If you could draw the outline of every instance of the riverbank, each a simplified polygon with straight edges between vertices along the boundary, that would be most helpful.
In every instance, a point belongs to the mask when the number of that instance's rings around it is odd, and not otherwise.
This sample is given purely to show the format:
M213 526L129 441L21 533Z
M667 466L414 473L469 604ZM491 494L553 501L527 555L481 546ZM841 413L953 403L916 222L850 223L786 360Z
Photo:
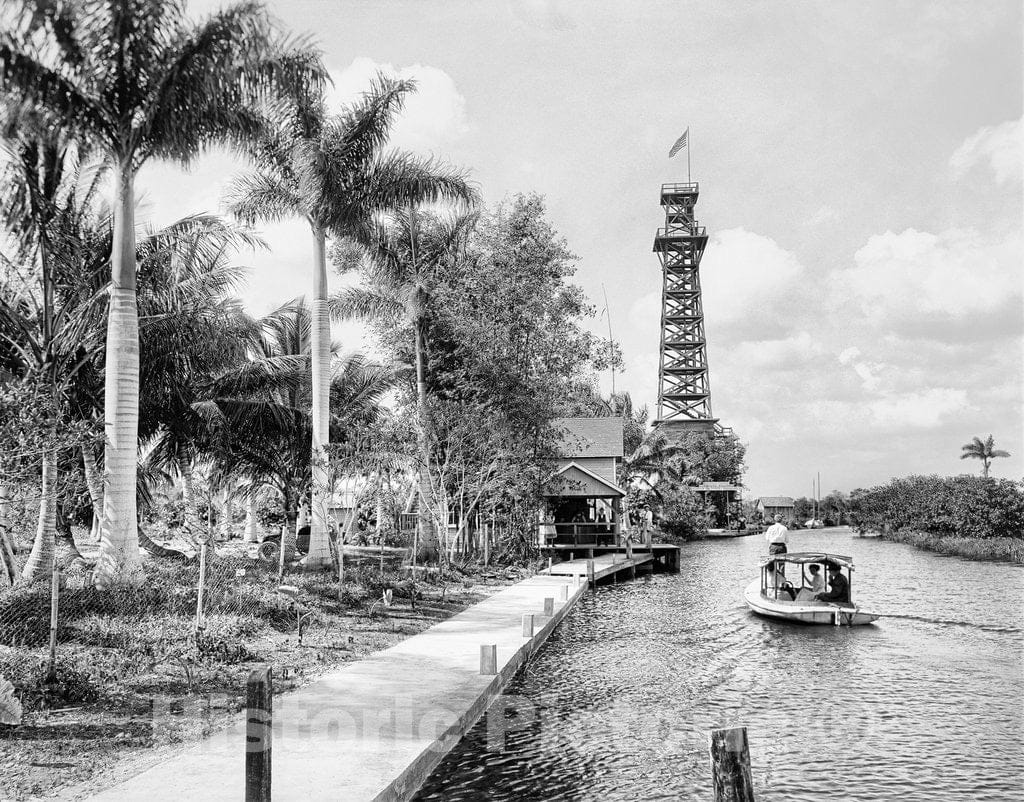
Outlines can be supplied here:
M447 752L460 740L589 588L584 576L554 577L537 574L502 589L464 611L399 644L332 671L313 684L273 703L273 798L391 802L409 799ZM96 802L142 799L155 802L191 799L217 802L237 800L245 784L243 755L246 749L245 719L236 715L230 727L94 796ZM507 702L490 710L489 731L504 738L504 728L518 730L518 714Z
M397 644L453 616L523 577L524 571L500 569L418 582L415 604L394 570L381 576L375 567L363 566L348 571L344 591L339 598L337 581L318 576L290 575L286 581L299 587L312 617L300 640L295 629L295 615L286 609L261 609L261 614L218 611L208 616L203 642L194 643L191 617L165 605L147 608L148 592L101 613L74 609L78 601L70 591L62 608L57 685L40 682L47 650L41 643L5 637L18 647L0 646L0 673L12 681L26 711L21 726L0 726L0 799L79 799L128 777L227 726L242 708L246 676L256 665L271 664L275 677L275 692L283 694L309 686L331 670ZM149 586L171 585L185 568L160 564ZM19 589L17 600L33 608L49 604L43 589ZM380 584L397 586L389 608L380 602Z
M920 531L900 530L883 533L881 537L886 540L906 544L925 550L943 554L959 556L967 559L986 561L1003 561L1024 564L1024 538L1012 538L1004 537L983 539L953 536L942 536Z

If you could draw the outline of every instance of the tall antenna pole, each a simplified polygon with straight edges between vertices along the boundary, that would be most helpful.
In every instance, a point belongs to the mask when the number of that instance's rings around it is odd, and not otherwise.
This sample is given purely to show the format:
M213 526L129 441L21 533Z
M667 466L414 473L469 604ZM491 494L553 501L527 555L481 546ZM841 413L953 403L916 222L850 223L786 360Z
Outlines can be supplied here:
M613 397L616 391L615 384L614 349L610 312L606 290L602 282L602 291L604 296L606 308L605 311L607 318L609 334L609 357L611 372L611 388Z

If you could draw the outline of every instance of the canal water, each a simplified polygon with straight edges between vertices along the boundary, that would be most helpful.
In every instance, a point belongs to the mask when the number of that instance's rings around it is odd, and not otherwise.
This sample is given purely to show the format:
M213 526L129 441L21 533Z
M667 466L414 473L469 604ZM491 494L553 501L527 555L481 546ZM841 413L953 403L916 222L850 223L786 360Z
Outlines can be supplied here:
M686 544L679 576L661 574L600 589L586 596L508 689L506 698L451 752L419 794L418 800L652 800L711 798L707 731L720 726L747 725L758 802L823 799L919 801L1024 800L1024 567L941 556L838 529L793 533L789 550L825 550L854 557L854 600L887 615L874 625L852 628L802 626L753 617L741 598L765 547L760 537Z

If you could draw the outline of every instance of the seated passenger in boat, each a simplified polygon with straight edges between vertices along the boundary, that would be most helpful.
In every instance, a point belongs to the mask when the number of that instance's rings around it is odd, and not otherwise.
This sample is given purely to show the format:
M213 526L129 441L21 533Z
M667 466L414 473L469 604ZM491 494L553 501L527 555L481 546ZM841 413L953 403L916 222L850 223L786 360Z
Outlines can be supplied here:
M796 592L791 584L786 579L784 568L784 562L781 560L775 560L773 564L772 568L769 572L769 578L768 589L773 591L776 598L780 600L795 600L796 596Z
M849 584L846 578L842 575L840 566L832 564L828 565L829 577L829 584L831 588L827 593L819 593L815 595L815 599L821 601L841 604L850 602L850 597Z
M810 574L810 584L801 588L797 595L796 600L801 601L807 601L814 600L816 594L825 592L825 583L818 564L813 563L808 566Z

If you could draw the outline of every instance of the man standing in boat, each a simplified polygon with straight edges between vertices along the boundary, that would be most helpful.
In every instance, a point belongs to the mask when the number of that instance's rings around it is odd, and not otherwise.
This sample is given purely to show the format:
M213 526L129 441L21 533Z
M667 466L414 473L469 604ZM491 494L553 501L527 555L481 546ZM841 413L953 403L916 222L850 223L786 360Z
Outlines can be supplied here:
M774 522L768 529L765 534L769 555L786 553L788 549L788 529L781 523L782 519L781 515L776 514L774 517Z

